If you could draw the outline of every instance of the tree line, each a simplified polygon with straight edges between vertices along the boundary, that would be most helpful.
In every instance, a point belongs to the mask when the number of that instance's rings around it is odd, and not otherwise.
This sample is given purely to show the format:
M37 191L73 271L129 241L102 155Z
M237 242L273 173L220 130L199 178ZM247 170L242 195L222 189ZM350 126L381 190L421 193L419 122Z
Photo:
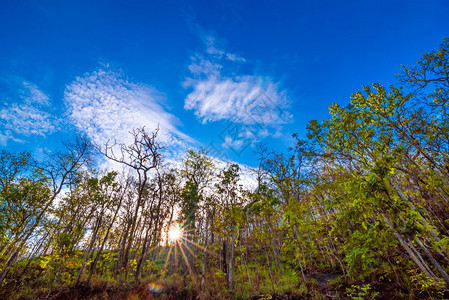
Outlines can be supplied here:
M393 286L398 295L443 297L449 285L449 122L447 110L449 105L449 40L445 39L439 50L427 53L412 67L405 67L397 78L399 87L374 84L353 95L346 106L334 104L329 108L330 116L327 120L309 122L306 140L294 133L295 146L284 153L276 153L259 144L256 150L260 165L252 171L258 185L250 188L242 184L239 164L221 165L203 149L188 150L181 164L176 167L164 163L163 148L157 138L159 128L151 132L144 127L135 129L131 134L133 142L129 145L110 141L104 145L92 145L85 137L64 145L63 149L50 155L43 161L37 161L28 153L0 152L0 296L11 295L102 280L119 283L156 280L185 288L203 298L249 298L255 295L291 292L300 295L313 295L317 283L313 274L334 274L333 285L341 290L344 297L376 297L374 283ZM127 172L116 170L97 171L94 167L98 154L126 168ZM171 242L168 233L173 226L181 227L181 236Z

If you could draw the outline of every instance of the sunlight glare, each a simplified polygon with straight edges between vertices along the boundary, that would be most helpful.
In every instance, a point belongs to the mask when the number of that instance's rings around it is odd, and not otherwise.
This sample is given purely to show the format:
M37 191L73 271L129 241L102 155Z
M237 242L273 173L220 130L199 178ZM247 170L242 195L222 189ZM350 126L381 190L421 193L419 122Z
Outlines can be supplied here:
M182 237L182 227L181 229L182 223L179 224L177 224L171 227L168 232L168 236L169 242L175 242L179 241Z

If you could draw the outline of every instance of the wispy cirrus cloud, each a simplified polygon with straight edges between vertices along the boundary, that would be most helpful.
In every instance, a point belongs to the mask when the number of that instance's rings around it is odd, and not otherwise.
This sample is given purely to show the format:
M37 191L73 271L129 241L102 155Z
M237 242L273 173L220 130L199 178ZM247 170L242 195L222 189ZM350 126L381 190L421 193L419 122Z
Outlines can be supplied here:
M38 86L30 82L24 80L20 83L22 83L22 87L23 88L19 89L19 93L26 103L31 104L38 104L46 106L50 106L49 98L44 92L40 90Z
M193 110L196 117L204 124L223 120L233 123L244 125L242 130L237 131L232 127L233 133L222 137L224 147L237 150L247 145L269 136L279 137L282 133L282 125L293 122L293 116L288 111L290 103L287 92L281 88L280 83L274 81L271 77L251 74L239 74L240 65L249 63L246 59L240 56L226 51L219 47L216 39L212 35L204 34L201 30L196 30L202 40L206 51L191 57L189 68L190 74L183 83L184 87L191 90L185 99L184 106L185 110Z
M153 87L142 83L129 82L122 73L108 68L104 68L78 77L70 84L66 88L64 99L67 107L67 115L69 119L78 129L86 134L95 144L102 145L109 141L114 140L120 143L129 143L131 139L130 130L145 126L148 131L153 131L159 126L158 140L167 146L167 150L172 152L183 151L192 140L189 136L182 133L177 127L181 122L164 108L165 96Z
M288 102L285 92L280 90L277 84L272 82L270 78L265 78L254 76L236 76L232 78L219 75L217 76L209 76L205 79L186 79L185 86L194 88L192 92L186 98L184 107L188 110L194 110L195 115L204 123L225 120L232 120L239 123L246 124L282 125L291 122L292 116L285 110ZM207 70L208 74L219 70Z
M55 132L58 128L60 122L59 119L50 113L51 107L50 98L37 85L17 76L1 77L2 84L4 85L6 92L0 96L1 98L0 119L0 145L6 146L9 140L17 142L25 142L26 137L35 135L44 137Z
M235 62L246 62L246 59L236 54L227 52L217 46L218 42L217 42L216 38L211 35L205 34L198 31L203 42L206 47L206 52L211 55L215 57L213 58L224 59Z

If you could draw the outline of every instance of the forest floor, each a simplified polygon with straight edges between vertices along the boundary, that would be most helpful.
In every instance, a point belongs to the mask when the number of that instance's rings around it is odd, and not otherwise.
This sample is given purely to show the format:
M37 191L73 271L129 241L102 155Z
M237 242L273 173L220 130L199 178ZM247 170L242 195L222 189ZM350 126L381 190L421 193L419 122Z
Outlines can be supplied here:
M76 286L54 288L49 290L36 291L23 295L17 295L10 299L31 300L64 300L68 299L81 300L142 300L163 299L180 300L201 299L197 293L192 292L175 287L163 286L153 282L149 283L138 282L119 285L106 282L96 282L89 285L82 283ZM293 293L287 293L282 295L276 294L269 294L254 296L249 299L254 300L270 299L275 300L319 299L387 299L391 300L400 299L429 299L428 295L409 295L402 293L395 284L378 282L370 284L372 290L376 295L371 294L369 298L364 297L358 298L348 296L347 291L347 284L340 281L342 277L341 274L329 273L317 273L308 275L306 279L310 282L307 286L307 293L300 295ZM155 291L150 288L154 283L162 287ZM432 299L447 299L442 294L443 298L437 297ZM228 299L234 299L234 297L230 294Z
M148 290L148 284L138 283L131 284L120 286L114 286L107 283L91 285L81 284L75 287L65 287L57 288L45 291L34 292L29 294L20 296L15 299L26 300L45 300L65 300L69 299L78 300L150 300L156 299L179 300L187 300L200 299L196 293L192 293L185 290L178 290L171 288L166 289L159 293L153 293ZM267 299L280 300L315 299L315 297L305 296L300 296L292 293L288 293L283 295L263 295L251 297L251 300ZM338 298L323 298L326 299L340 299Z

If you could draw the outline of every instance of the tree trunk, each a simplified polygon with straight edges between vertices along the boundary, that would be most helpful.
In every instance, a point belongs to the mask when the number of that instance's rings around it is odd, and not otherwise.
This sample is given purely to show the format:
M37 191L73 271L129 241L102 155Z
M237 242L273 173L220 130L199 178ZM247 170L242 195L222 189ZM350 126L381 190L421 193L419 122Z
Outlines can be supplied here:
M90 269L89 274L87 281L87 283L89 283L93 274L94 271L97 263L98 263L99 258L104 248L104 246L108 238L110 231L112 227L115 222L119 209L120 211L122 200L123 200L123 196L121 196L120 199L119 203L116 210L115 210L113 218L111 221L111 222L108 227L107 231L103 240L98 251L94 261Z
M227 247L226 242L227 241L223 240L222 251L223 268L223 270L226 274L228 273L227 262Z
M233 266L235 250L235 237L234 232L232 232L231 237L230 249L230 253L227 265L227 271L228 269L227 275L228 287L230 291L233 291Z
M421 261L409 246L399 233L393 226L389 218L386 213L381 213L384 218L384 219L389 227L393 232L393 234L407 253L408 253L411 259L413 260L423 273L424 273L429 277L437 281L439 281L439 280L433 273L424 261Z
M101 214L95 225L95 228L92 236L91 241L85 254L82 265L80 268L76 280L75 278L74 286L77 286L79 282L86 264L88 258L91 252L94 245L101 222L102 218L102 216Z
M145 258L147 254L148 241L150 230L150 229L152 226L152 218L150 221L150 224L147 229L144 240L141 254L137 264L135 276L135 280L137 281L141 276L142 271L143 267L143 263Z
M201 273L201 291L204 292L205 292L206 288L205 283L206 264L207 262L207 250L209 242L208 236L209 218L210 217L206 216L206 220L205 237L205 245L203 251L203 255Z
M425 247L421 241L415 237L415 241L417 242L421 249L423 249L426 254L434 266L438 271L441 275L448 286L449 286L449 277L448 275L442 267L435 259L429 250Z

